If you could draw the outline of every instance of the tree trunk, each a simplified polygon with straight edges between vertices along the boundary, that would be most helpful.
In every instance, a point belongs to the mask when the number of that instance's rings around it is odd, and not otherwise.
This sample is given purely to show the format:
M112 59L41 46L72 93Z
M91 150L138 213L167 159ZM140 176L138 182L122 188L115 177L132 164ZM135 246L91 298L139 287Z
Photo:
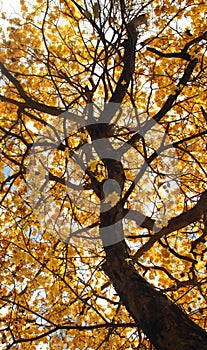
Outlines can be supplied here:
M130 262L126 248L126 244L123 239L121 242L105 247L106 255L106 262L102 268L112 281L115 289L127 309L137 324L143 331L157 350L207 350L207 333L197 325L176 305L172 302L163 294L159 291L155 290L147 281L139 275Z

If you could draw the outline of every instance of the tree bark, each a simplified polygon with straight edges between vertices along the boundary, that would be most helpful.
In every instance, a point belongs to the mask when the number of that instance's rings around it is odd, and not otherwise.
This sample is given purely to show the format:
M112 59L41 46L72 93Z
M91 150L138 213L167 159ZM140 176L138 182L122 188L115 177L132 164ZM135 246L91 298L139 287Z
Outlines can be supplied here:
M143 331L157 350L207 350L207 333L197 325L176 305L165 296L162 292L158 291L143 278L138 274L130 260L126 248L126 242L123 240L118 243L105 247L106 255L106 262L102 268L112 281L115 289L130 314L138 325Z

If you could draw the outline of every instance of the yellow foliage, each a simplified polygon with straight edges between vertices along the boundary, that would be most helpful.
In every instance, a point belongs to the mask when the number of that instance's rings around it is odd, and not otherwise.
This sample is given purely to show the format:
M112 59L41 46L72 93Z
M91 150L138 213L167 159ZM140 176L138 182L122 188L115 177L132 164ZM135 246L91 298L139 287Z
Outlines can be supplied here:
M206 88L207 84L206 25L205 16L207 5L201 1L161 1L142 2L150 26L138 28L134 66L130 61L125 42L127 38L126 25L139 9L136 1L126 1L126 13L121 13L119 1L109 2L73 0L33 1L21 0L21 16L1 12L1 27L0 58L1 64L0 87L0 181L1 185L0 208L0 261L1 267L0 286L0 322L2 350L16 345L19 349L56 349L139 348L151 349L149 342L144 336L139 345L137 327L127 325L132 320L101 267L106 255L100 241L100 203L103 198L102 185L111 172L118 178L122 170L125 176L121 196L113 189L103 201L113 207L126 196L125 209L131 210L132 217L123 219L123 228L127 242L134 254L141 252L135 267L141 275L164 292L184 309L194 321L204 328L207 316L206 303L207 225L204 211L200 206L194 217L190 214L207 188L206 174L207 170L207 111ZM93 116L96 123L102 106L114 96L116 89L125 93L121 107L114 116L107 140L113 139L111 154L118 150L123 169L111 169L103 155L99 155L93 143L93 135L84 123L90 120L89 103L94 102ZM62 113L71 108L78 121L61 117ZM195 65L189 77L187 75L194 60ZM130 257L125 259L129 266L134 259ZM84 145L89 147L90 155L84 151ZM127 94L125 87L131 78ZM109 328L110 323L120 325ZM125 66L128 70L124 77ZM107 159L110 152L106 149Z

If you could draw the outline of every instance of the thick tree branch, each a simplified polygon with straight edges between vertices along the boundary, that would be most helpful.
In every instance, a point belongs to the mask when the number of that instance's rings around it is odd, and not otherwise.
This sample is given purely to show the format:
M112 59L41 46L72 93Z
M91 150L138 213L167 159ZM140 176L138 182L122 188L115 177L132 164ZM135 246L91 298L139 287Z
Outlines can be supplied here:
M108 122L108 124L118 108L114 105L114 110L112 107L112 103L116 104L117 106L122 103L123 100L128 88L134 72L135 64L136 47L137 39L137 31L136 29L137 27L133 20L130 23L126 24L127 33L128 37L125 41L123 61L124 65L120 76L117 83L114 91L109 101L110 102L109 107L106 105L100 117L99 122Z
M104 271L112 281L115 288L125 306L137 324L149 338L150 342L159 350L186 350L195 349L206 350L207 346L207 335L205 331L194 323L181 309L172 302L163 294L159 291L155 290L145 279L141 277L130 263L125 248L124 241L105 248L107 260L103 267Z
M145 133L151 129L155 124L155 123L160 121L173 106L173 104L176 100L180 93L182 89L186 84L189 80L192 73L198 61L196 57L194 60L190 61L185 70L183 74L183 75L178 83L174 94L170 94L163 106L158 113L155 114L153 118L149 119L143 127L139 132L133 135L127 143L133 146L134 145L142 138L140 137L144 137ZM123 148L124 150L126 146L124 144Z
M196 66L198 62L198 59L196 58L191 61L190 61L185 70L183 74L183 75L178 83L174 94L171 94L167 99L160 111L154 115L153 120L157 122L160 121L163 116L171 109L173 104L176 100L180 93L182 89L186 84L189 80L193 71Z
M164 53L154 48L148 47L147 46L147 50L153 53L154 53L160 57L171 58L180 58L184 59L188 61L192 60L191 59L190 55L182 50L181 52L168 53Z
M188 42L180 52L164 53L154 48L148 47L147 46L147 50L161 57L170 58L180 58L189 61L191 60L191 57L189 53L187 53L187 51L190 47L196 43L200 42L202 40L207 40L207 30L206 32L196 38L195 38Z
M167 227L162 228L161 230L157 232L150 238L148 242L141 247L135 254L133 257L133 261L137 261L137 260L142 254L150 249L154 244L156 242L162 237L176 230L179 230L200 219L203 214L207 212L207 191L203 192L199 200L195 206L187 211L169 220ZM150 225L148 224L150 230L151 228L152 223Z
M123 59L124 65L122 72L116 86L115 90L110 99L109 102L117 103L121 103L125 95L132 77L134 71L135 55L137 36L136 27L134 23L129 23L127 26L128 38L126 41L125 46L125 50Z
M27 94L19 82L7 69L3 64L4 63L0 62L0 69L5 76L15 87L19 93L20 97L21 98L26 102L24 103L20 101L15 101L12 99L7 99L6 97L2 96L0 98L3 102L9 102L19 106L21 105L22 107L27 108L34 109L42 112L45 113L56 116L60 115L63 111L59 108L54 107L46 105L42 103L35 101L30 97Z

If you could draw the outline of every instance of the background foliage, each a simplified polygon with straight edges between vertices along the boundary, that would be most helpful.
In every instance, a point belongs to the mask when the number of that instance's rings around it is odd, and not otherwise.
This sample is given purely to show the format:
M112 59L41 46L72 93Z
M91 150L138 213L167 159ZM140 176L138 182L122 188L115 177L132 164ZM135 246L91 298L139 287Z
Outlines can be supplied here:
M145 135L136 143L124 160L126 184L123 190L124 196L133 180L133 165L137 166L137 160L148 160L149 169L127 199L126 206L132 210L132 217L123 222L125 235L139 273L161 290L198 324L203 328L207 327L206 321L207 217L204 205L199 200L206 191L207 91L206 21L207 5L202 1L155 1L127 1L125 7L122 1L37 0L33 3L21 0L21 13L8 17L6 13L1 13L3 25L1 29L0 124L1 151L0 168L1 191L0 284L0 316L1 340L3 349L41 349L44 343L47 349L116 349L153 349L146 337L135 325L101 268L106 256L98 238L98 226L96 214L89 215L71 202L62 179L73 151L88 139L87 133L81 131L70 135L67 147L54 153L51 163L51 179L54 202L65 210L66 216L83 228L94 224L92 231L84 230L75 242L67 244L44 225L31 205L31 190L28 178L28 167L35 167L31 163L30 150L46 123L51 126L59 115L69 108L83 108L91 102L104 106L104 102L114 102L116 88L126 86L122 106L139 111L127 126L119 116L120 129L116 131L116 141L127 142L131 136L127 127L136 122L143 128L153 117L157 123L150 136ZM143 23L137 29L137 41L134 73L130 83L120 78L125 64L124 43L127 36L126 24L144 12L147 19L147 25ZM97 160L88 167L100 183L107 175L103 164ZM140 212L146 216L145 222L140 224L137 219ZM99 203L97 197L92 190L85 193ZM164 147L166 134L170 149ZM156 234L152 229L156 222L157 228ZM165 148L156 154L160 146ZM85 182L91 185L87 176ZM137 204L133 207L136 198Z

